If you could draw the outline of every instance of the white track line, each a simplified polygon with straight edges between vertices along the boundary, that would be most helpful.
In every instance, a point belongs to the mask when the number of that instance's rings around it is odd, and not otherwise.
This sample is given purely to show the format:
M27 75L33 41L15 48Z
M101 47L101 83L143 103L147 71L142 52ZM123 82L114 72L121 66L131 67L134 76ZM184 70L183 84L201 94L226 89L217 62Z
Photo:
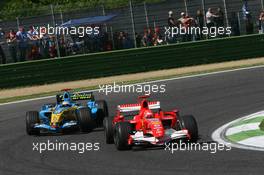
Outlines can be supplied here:
M256 69L260 68L264 68L264 65L258 65L260 66L256 66L241 68L228 70L220 71L205 73L198 74L186 76L178 77L171 78L158 80L145 82L132 84L130 85L136 85L149 84L162 82L169 81L184 79L199 77L201 77L206 76L219 74L232 72L246 70ZM29 99L16 101L5 103L0 104L0 106L8 105L13 104L28 102L38 100L49 99L55 97L53 96L45 96L47 97L42 97ZM99 91L99 89L95 89L88 92L94 92Z
M264 136L255 136L257 137L252 137L241 141L237 143L241 144L246 145L252 146L259 147L260 147L264 148Z

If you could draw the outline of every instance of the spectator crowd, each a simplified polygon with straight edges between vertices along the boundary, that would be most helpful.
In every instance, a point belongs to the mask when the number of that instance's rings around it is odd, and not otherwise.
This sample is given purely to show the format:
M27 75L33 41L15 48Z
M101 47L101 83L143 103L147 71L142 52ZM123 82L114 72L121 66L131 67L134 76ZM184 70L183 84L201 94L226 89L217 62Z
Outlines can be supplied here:
M60 57L67 56L77 54L91 53L95 52L106 51L112 50L112 43L110 40L109 36L106 32L102 32L98 35L85 35L85 37L78 37L78 35L56 35L41 34L32 26L30 26L27 31L22 25L17 32L12 29L8 33L4 33L0 27L0 39L5 40L0 43L2 45L7 44L10 57L11 57L13 62L21 62L31 60L44 59L49 58L53 58L57 57L60 52ZM2 47L0 47L0 56L2 61L2 65L6 63L6 56L4 52ZM57 48L59 48L59 52L58 52Z
M0 56L2 65L6 63L6 55L2 47L2 46L6 44L11 58L12 58L12 62L17 62L58 57L58 52L61 57L70 55L106 51L110 51L114 49L127 49L135 47L146 47L154 46L166 44L207 39L211 38L210 34L205 36L204 33L179 35L175 37L167 37L164 33L163 29L159 27L149 28L144 29L142 33L135 33L135 43L133 38L125 31L116 32L110 36L107 32L103 32L101 27L100 35L86 35L81 38L76 35L50 35L46 34L40 35L31 25L27 30L21 25L18 30L19 31L11 30L6 33L0 28L0 37L3 41L0 44ZM206 27L210 29L214 27L218 28L221 27L227 27L224 14L220 7L215 9L209 8L205 14L203 14L202 10L198 10L194 18L183 12L179 13L179 18L177 19L173 11L168 11L168 27L177 27L181 26L186 29L193 27L201 28ZM240 22L236 12L233 12L228 20L230 26L232 31L231 35L236 36L240 36ZM254 21L249 11L245 11L243 17L246 30L246 34L250 34L254 33ZM262 11L259 16L257 25L258 27L259 33L264 33L264 11ZM216 37L224 37L220 35Z

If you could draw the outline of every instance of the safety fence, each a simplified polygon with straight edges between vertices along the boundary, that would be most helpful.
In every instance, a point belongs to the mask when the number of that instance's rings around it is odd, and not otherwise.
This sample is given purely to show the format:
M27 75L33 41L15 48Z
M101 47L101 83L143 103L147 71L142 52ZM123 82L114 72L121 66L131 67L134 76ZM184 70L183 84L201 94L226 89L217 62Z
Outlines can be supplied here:
M153 29L157 27L161 28L161 34L164 34L163 27L168 25L168 12L173 10L175 19L180 18L180 13L184 12L195 19L197 15L197 10L201 10L204 18L208 8L212 8L216 12L217 8L221 8L224 15L224 22L226 27L230 26L234 23L237 23L238 30L241 35L246 34L246 29L248 24L252 25L253 29L252 30L253 33L258 33L258 20L260 12L263 8L263 4L264 0L234 0L230 1L224 0L181 0L177 1L173 0L162 0L157 3L139 3L132 0L127 3L124 7L109 9L102 4L102 5L92 9L81 8L81 9L69 12L65 12L55 5L42 9L40 15L32 17L17 17L16 20L0 22L0 28L7 32L11 29L17 31L19 26L24 26L27 31L29 26L45 26L48 24L53 25L60 25L72 19L76 19L94 16L102 16L111 14L115 14L118 16L103 26L104 30L108 33L108 40L111 41L109 48L109 50L123 49L118 47L116 40L119 36L121 31L128 35L126 39L130 42L126 48L133 47L142 47L140 40L138 45L135 40L142 39L145 30L149 28ZM48 54L44 54L37 59L49 57L60 57L78 54L84 54L105 51L104 45L96 43L82 42L82 38L78 39L69 41L69 47L66 51L60 48L60 43L55 45L56 49L53 48L47 49ZM14 62L11 58L12 52L11 54L6 43L1 46L3 47L7 58L7 62ZM250 21L244 17L246 11L251 13ZM90 48L90 45L96 45L100 45L96 48ZM16 48L17 53L19 53L18 47ZM53 43L53 37L51 43Z

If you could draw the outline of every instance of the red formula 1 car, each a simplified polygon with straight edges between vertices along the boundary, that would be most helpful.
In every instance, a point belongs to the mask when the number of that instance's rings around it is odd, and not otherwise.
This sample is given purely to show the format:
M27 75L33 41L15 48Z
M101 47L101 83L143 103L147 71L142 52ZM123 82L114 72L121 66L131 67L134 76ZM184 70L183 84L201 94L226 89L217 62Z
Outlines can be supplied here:
M134 145L143 145L147 144L154 145L163 145L166 143L182 139L190 141L197 141L198 137L198 129L197 124L195 119L192 115L180 116L178 110L175 110L167 112L161 110L159 101L147 101L148 96L140 96L139 99L139 103L135 104L129 104L119 105L118 107L116 116L112 119L108 117L104 119L104 126L106 141L107 144L115 143L118 150L125 150L129 149Z

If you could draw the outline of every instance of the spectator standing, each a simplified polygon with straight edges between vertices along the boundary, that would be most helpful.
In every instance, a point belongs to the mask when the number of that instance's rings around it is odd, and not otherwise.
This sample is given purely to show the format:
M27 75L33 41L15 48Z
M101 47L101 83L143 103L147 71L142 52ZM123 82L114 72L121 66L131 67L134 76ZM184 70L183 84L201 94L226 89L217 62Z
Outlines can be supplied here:
M214 18L215 23L217 28L221 28L224 27L224 14L222 10L220 9L222 8L217 8L217 11L215 15L217 16ZM218 35L217 33L218 36L222 37L225 35Z
M41 58L49 58L49 37L46 32L47 31L42 31L42 33L45 33L41 36L40 37L40 54Z
M210 38L211 37L210 33L213 32L211 33L215 33L215 31L212 31L212 27L215 27L215 18L218 17L214 14L212 9L210 8L209 8L206 14L206 22L207 28L208 28L210 32L208 37Z
M196 17L196 22L197 28L198 26L201 30L202 31L202 30L204 26L204 16L201 10L197 10ZM197 35L198 40L199 40L203 39L203 35L202 32L201 32Z
M252 18L248 5L248 0L242 0L243 2L242 10L243 18L245 23L246 29L246 34L253 34L254 30L254 26Z
M264 33L264 10L260 13L259 20L259 30L260 28L259 33L262 34Z
M15 31L13 29L11 30L10 30L6 37L8 48L11 56L13 60L13 62L17 62L17 48L16 35Z
M214 14L213 13L213 12L211 8L209 8L206 14L206 24L209 29L210 29L210 28L215 26L214 19L216 17L218 17Z
M19 52L19 58L21 62L26 60L28 45L28 40L27 33L24 28L25 27L19 27L19 31L16 33L18 46Z
M136 40L137 48L141 47L141 43L142 37L140 34L136 33Z
M245 19L246 27L246 34L253 34L254 32L254 26L251 14L249 11L248 14L246 16L246 21Z
M176 22L173 16L173 11L169 11L168 14L169 14L168 21L168 26L171 27L175 27L176 26Z
M181 18L178 19L179 23L180 23L181 27L180 27L182 31L182 35L181 37L183 42L187 41L191 41L192 39L192 33L188 32L190 31L189 28L193 25L194 19L188 16L183 12L181 12Z
M246 20L247 20L247 16L250 12L248 6L248 0L242 0L243 2L242 11L243 19Z
M117 48L119 49L123 49L124 47L123 42L124 44L125 35L124 37L124 32L119 32L119 34L117 38Z
M149 46L153 46L153 33L150 27L147 31L147 45Z
M230 22L231 28L231 32L232 36L240 36L240 28L238 18L236 12L232 12Z
M168 25L170 28L175 27L177 27L177 23L173 15L173 11L169 11L168 14L169 15L168 18ZM167 34L165 40L169 43L173 43L177 41L177 37L175 36L171 37L173 36L167 36Z
M113 48L116 50L120 49L119 48L119 39L118 41L119 36L119 32L114 32L113 37L113 44L114 42Z
M50 35L49 38L48 43L49 41L49 57L52 58L56 57L57 56L56 52L57 53L55 42L55 35Z
M160 31L160 30L157 26L154 31L153 37L152 41L153 39L153 44L154 46L161 45L163 41L162 38Z
M147 37L148 39L147 34L148 36L147 31L144 31L144 35L143 35L142 39L141 43L142 41L142 46L145 47L149 46L148 45L148 41Z
M6 57L1 45L4 43L2 42L1 41L0 39L0 41L0 52L1 62L2 64L6 64ZM2 32L2 28L0 28L0 38L1 40L3 37L4 39L4 35L5 35L3 31Z
M151 29L146 29L145 28L144 33L142 40L142 45L145 47L153 46L153 35Z
M28 43L28 50L29 58L32 59L37 59L39 55L39 46L38 48L39 42L38 44L39 40L39 36L37 35L39 35L37 31L35 30L33 26L30 26L29 29L28 33L27 31L27 36L29 40Z
M134 47L133 41L131 39L128 34L129 33L124 33L123 42L123 49L129 49Z
M220 9L222 8L218 8L216 14L215 20L216 26L217 28L222 27L224 27L224 14L222 10Z
M64 35L59 35L58 38L59 42L58 45L59 43L60 56L63 57L67 56L66 51L66 44Z

